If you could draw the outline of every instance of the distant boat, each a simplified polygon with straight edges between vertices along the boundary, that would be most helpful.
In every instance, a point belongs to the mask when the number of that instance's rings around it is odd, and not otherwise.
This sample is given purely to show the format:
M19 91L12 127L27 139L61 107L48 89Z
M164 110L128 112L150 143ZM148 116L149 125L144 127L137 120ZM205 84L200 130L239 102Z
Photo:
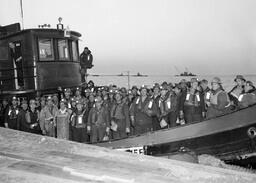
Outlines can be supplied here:
M186 76L184 77L189 76L198 76L188 71L188 68L185 68L185 71L182 73L175 75L175 76L179 77L180 76L184 76L182 77ZM177 72L178 71L179 71L177 67L175 66L174 66Z
M197 76L197 75L190 73L192 72L186 72L186 71L178 75L174 75L177 76Z
M138 72L136 75L132 75L132 76L137 77L148 77L148 75L143 75Z
M124 74L122 73L120 74L116 75L118 76L124 76Z

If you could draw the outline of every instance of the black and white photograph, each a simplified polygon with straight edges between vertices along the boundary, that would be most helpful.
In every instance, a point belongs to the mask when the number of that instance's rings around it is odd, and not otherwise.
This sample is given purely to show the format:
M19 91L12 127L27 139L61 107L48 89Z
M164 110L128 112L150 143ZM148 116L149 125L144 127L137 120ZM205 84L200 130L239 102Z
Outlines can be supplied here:
M200 183L256 183L256 0L60 0L0 0L0 183L77 183L81 182L102 183L180 183L185 182Z

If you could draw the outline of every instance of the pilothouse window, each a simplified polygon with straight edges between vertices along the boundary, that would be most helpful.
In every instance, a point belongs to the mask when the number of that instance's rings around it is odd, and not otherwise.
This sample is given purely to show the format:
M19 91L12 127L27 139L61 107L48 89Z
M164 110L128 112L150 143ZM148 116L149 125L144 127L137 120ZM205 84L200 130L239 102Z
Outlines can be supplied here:
M42 61L46 61L50 60L49 61L54 59L53 50L53 43L52 39L40 39L38 40L39 44L39 59Z
M79 59L78 60L78 55L77 42L76 41L72 41L72 53L73 59L74 61L78 61Z
M69 60L69 56L68 41L66 40L58 40L58 46L59 60Z

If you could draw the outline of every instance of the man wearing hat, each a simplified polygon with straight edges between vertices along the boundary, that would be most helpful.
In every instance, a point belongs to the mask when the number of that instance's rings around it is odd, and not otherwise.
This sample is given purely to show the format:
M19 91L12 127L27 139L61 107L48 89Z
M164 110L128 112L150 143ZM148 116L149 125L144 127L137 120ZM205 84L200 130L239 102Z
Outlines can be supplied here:
M85 96L84 98L81 94L82 90L80 87L77 87L75 93L75 100L77 101L81 101L83 104L83 106L86 102Z
M130 133L130 125L129 112L129 108L127 103L123 101L122 102L122 97L121 92L116 92L115 95L115 101L116 101L111 108L110 115L111 113L111 127L113 138L114 139L118 139L127 137L127 133Z
M209 87L208 86L208 81L206 79L202 79L204 80L201 80L200 84L201 92L202 96L203 94L204 101L210 100L209 99L210 95L210 91L211 91ZM207 105L205 105L205 112L207 109Z
M5 113L8 107L8 100L4 98L1 103L0 106L0 127L5 127L4 122L5 124Z
M178 110L179 112L177 96L173 91L169 91L168 88L168 86L164 85L162 85L161 88L161 96L159 102L160 120L160 124L161 128L175 127L178 116Z
M50 96L48 96L47 99L47 103L45 107L41 110L40 115L40 126L43 134L51 137L55 137L55 123L56 125L55 117L57 113L58 109L54 104L53 102L53 98Z
M70 121L69 121L71 113L71 110L67 108L67 101L64 99L63 98L60 102L60 107L56 114L56 122L57 134L57 138L61 139L65 139L68 140L69 138L69 127Z
M14 96L13 98L12 96L12 100L11 104L12 103L8 108L5 113L5 126L6 128L17 129L17 117L20 110L18 106L18 98Z
M206 115L207 118L211 118L219 116L227 113L230 109L230 100L228 95L224 90L221 84L221 81L219 77L214 77L211 82L212 90L210 96L209 101L206 101L208 107Z
M146 86L144 85L143 84L141 88L140 89L140 96L136 97L132 105L130 110L131 118L131 123L133 127L134 125L135 134L140 134L153 130L152 120L152 116L157 113L157 109L153 99L148 96L148 90Z
M88 120L88 124L87 129L89 133L90 131L91 137L91 143L95 143L107 139L106 137L109 137L110 127L110 121L109 110L104 107L103 104L103 100L100 95L95 98L95 106L90 110Z
M256 103L256 91L255 87L251 81L246 81L244 89L244 93L240 94L239 98L238 99L238 106L239 108L243 108L247 107Z
M239 95L240 97L240 94L244 93L244 88L246 80L245 79L242 75L237 75L235 79L233 80L237 83L236 84L232 90L228 93L229 96L231 101L237 106L239 101L238 102Z
M198 90L198 79L196 78L191 78L190 85L191 83L191 85L187 92L184 104L183 112L184 114L184 118L186 123L197 122L198 122L202 121L203 117L205 114L205 106L204 99L200 92Z
M30 124L26 117L26 113L28 112L28 106L27 101L23 99L21 103L21 110L20 110L18 115L17 118L17 129L25 132L30 132Z
M86 80L85 78L86 76L86 70L92 68L93 66L92 61L93 63L93 54L92 56L90 49L89 51L88 47L85 47L83 53L81 53L80 58L80 67L81 67L80 71L81 75L81 80L83 84Z
M88 118L88 107L84 108L83 106L83 102L82 100L78 100L77 102L76 100L76 107L72 114L71 115L71 124L72 126L71 139L74 141L83 143L88 142L89 137L88 136L87 130Z
M71 109L71 89L69 88L65 88L64 91L64 95L63 99L65 100L67 104L67 108L70 109Z
M38 113L40 113L38 109L36 109L36 103L35 99L31 99L29 102L29 109L26 114L26 120L29 125L29 129L28 131L32 133L39 134L41 134L42 133L40 127L39 120L40 114Z
M157 107L156 108L158 112L154 115L152 116L152 120L153 130L155 131L161 129L160 125L159 124L160 120L159 122L159 116L157 115L159 112L159 106L158 106L160 98L160 85L157 83L155 83L153 87L153 93L152 98Z

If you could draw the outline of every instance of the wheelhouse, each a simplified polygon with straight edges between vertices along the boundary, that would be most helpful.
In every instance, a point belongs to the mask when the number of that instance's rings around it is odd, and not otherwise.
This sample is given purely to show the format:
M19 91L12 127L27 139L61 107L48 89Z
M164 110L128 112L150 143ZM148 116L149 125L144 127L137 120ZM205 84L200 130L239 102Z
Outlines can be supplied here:
M0 94L4 95L30 93L42 93L51 91L55 91L60 87L73 87L81 84L81 77L79 71L80 64L79 63L79 46L78 42L81 35L80 33L73 31L68 32L62 29L44 29L46 28L20 30L20 24L14 24L0 28Z

